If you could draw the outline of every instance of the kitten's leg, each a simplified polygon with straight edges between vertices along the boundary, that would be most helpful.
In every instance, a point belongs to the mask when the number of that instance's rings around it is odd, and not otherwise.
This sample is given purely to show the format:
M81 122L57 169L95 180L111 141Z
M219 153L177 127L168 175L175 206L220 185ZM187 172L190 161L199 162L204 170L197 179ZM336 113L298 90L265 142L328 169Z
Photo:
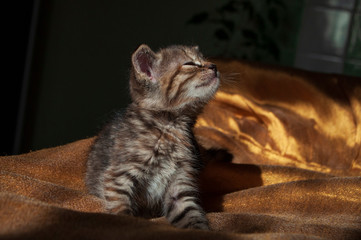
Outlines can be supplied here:
M107 211L113 214L124 214L133 215L135 206L132 204L133 200L133 196L134 180L130 174L126 171L121 169L113 170L115 169L109 169L104 176L104 190L103 194L105 201L105 207Z
M203 210L200 205L198 189L195 180L191 179L184 173L179 173L176 178L170 185L166 193L165 198L165 215L169 222L173 225L180 228L209 229L208 225L208 221Z

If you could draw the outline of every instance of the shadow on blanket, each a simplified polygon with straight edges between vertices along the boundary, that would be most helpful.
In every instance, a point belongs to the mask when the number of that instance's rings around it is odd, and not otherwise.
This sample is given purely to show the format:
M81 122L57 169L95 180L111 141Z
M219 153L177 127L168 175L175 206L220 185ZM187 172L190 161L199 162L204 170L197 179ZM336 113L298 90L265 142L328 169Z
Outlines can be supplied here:
M342 76L311 73L295 70L252 65L234 61L217 60L217 64L225 79L221 90L199 118L194 132L202 148L202 157L207 163L200 180L203 204L213 231L187 230L175 229L162 218L148 220L126 216L115 216L104 213L99 200L86 192L84 180L86 157L94 137L61 146L15 156L0 157L0 239L186 239L361 239L361 79Z

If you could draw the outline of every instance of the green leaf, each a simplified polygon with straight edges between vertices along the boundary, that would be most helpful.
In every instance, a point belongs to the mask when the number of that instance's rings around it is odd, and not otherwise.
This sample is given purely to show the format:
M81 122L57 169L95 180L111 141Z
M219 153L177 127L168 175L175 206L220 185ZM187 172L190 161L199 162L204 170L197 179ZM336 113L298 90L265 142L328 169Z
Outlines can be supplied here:
M254 15L254 7L251 1L243 1L240 3L245 12L248 12L248 15L250 19L253 19Z
M233 32L235 27L235 23L233 21L229 20L221 20L221 24L227 28L232 34Z
M278 27L279 20L277 10L275 8L271 8L270 10L269 8L268 14L268 18L271 23L275 29L276 28Z
M268 40L265 46L266 50L275 58L275 60L279 61L280 59L280 50L278 46L273 40L269 39Z
M208 21L209 15L207 12L202 12L200 13L199 13L195 15L189 20L188 20L187 24L199 24L204 23L207 19Z
M243 29L242 32L243 37L250 41L256 41L258 40L258 36L257 33L251 30L247 29Z
M283 8L285 11L287 8L287 7L283 0L267 0L267 4L269 5L273 4L274 5L278 5L278 6Z
M221 29L217 29L214 34L217 39L220 40L224 41L229 40L230 37L229 36L225 30Z
M263 17L263 16L259 14L255 14L255 23L256 27L259 31L264 32L266 28L266 23L264 22L266 22Z
M244 46L249 47L254 45L254 42L250 41L243 41L242 43L241 41L241 46Z
M224 5L219 8L219 12L228 12L233 13L237 12L237 8L235 6L235 2L237 1L232 0L230 1Z

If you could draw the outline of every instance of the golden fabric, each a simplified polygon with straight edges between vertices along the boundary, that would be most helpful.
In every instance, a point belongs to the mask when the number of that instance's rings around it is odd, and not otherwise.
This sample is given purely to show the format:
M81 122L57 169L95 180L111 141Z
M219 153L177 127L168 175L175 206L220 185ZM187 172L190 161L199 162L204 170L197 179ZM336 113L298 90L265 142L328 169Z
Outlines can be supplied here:
M361 239L361 79L342 76L311 73L289 69L252 65L239 62L218 60L217 65L225 79L222 88L200 117L195 128L196 136L202 147L202 156L207 163L200 180L203 204L213 231L187 230L175 229L162 218L149 220L125 216L115 216L104 213L100 201L86 192L84 180L86 158L93 138L82 140L62 146L19 155L0 158L0 239L163 239L355 239Z
M242 163L279 165L296 167L338 175L361 175L361 79L334 75L310 73L292 70L267 69L261 66L249 66L236 61L218 61L218 65L221 72L238 74L233 76L236 80L234 85L227 85L223 91L219 91L215 100L200 118L196 130L197 135L204 145L228 149L235 157L233 162Z

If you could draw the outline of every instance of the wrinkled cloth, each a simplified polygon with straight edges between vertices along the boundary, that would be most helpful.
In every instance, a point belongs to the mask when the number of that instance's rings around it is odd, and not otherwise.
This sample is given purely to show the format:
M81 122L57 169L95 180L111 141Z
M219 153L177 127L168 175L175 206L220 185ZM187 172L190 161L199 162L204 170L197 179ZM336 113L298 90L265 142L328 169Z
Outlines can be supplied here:
M313 73L291 69L258 65L229 60L219 60L215 63L222 74L222 86L215 98L207 106L197 122L194 131L201 148L201 156L205 163L200 179L201 200L210 223L211 231L175 229L164 218L150 219L121 215L115 216L105 212L99 199L87 193L84 181L87 156L94 138L80 140L66 145L13 156L0 157L0 239L195 239L361 239L361 78Z

